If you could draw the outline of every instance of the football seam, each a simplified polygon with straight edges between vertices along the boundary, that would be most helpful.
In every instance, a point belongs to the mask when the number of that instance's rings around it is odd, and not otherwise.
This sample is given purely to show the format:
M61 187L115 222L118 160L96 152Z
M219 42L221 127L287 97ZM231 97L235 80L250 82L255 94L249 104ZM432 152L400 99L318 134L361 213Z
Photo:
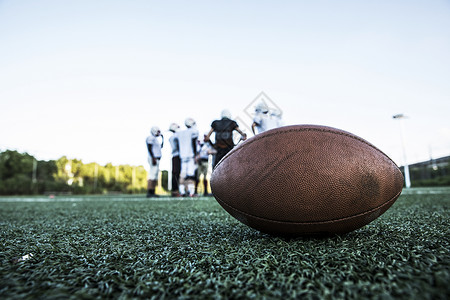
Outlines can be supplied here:
M357 214L341 218L324 221L312 221L306 222L286 221L282 221L259 217L242 211L228 204L222 200L213 193L213 194L217 201L231 209L241 214L264 221L268 221L281 224L297 224L306 225L325 224L343 221L368 214L374 212L379 209L388 204L395 201L400 195L402 191L399 191L396 195L387 201L380 205L374 208L364 212Z
M349 133L341 132L336 132L332 130L323 128L324 129L314 128L304 128L300 129L291 129L283 131L282 133L286 133L298 131L298 132L309 131L314 131L325 132L339 135L348 137L363 143L367 145L375 150L379 152L393 163L398 169L398 167L393 160L382 151L367 141L363 139ZM248 145L257 141L264 138L279 134L280 133L269 133L262 136L256 136L254 137L256 138L251 141L241 144L244 145ZM240 148L236 148L236 151L232 151L225 155L216 166L214 169L216 169L227 157L232 155L237 152L240 151L241 147Z

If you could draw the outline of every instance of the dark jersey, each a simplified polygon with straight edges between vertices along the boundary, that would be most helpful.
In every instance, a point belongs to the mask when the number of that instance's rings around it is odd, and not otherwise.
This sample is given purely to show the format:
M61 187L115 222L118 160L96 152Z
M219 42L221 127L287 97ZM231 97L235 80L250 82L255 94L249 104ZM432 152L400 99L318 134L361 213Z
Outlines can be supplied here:
M233 130L235 130L238 126L236 122L232 120L225 118L224 118L220 120L215 120L211 125L211 126L215 133L216 146L223 148L229 147L233 147L234 146L233 137Z

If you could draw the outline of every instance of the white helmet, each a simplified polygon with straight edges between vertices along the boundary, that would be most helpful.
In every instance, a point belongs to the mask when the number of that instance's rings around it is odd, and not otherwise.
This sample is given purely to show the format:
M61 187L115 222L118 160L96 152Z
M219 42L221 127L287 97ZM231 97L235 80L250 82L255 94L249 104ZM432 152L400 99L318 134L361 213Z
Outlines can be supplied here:
M226 118L231 119L231 112L227 109L223 109L225 110L222 110L221 114L221 118Z
M269 110L265 102L262 102L258 103L255 107L255 112L260 113L267 113Z
M153 136L158 136L160 134L160 130L159 127L155 126L154 125L151 129L151 131L150 131Z
M190 128L196 124L195 120L192 118L188 118L185 120L185 124L187 128Z
M170 131L174 132L180 128L180 127L179 125L175 123L171 123L169 127L169 131Z

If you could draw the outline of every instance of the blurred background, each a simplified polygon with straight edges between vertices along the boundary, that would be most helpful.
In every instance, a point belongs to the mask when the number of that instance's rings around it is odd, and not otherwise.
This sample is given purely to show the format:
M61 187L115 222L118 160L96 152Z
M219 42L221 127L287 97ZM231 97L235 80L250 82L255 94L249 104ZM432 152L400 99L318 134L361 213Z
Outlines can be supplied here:
M429 162L433 169L439 165L432 161L450 155L450 16L450 2L442 0L416 1L190 1L99 1L26 1L1 0L0 8L0 152L10 150L29 154L39 161L66 159L111 166L131 166L130 175L141 166L147 169L147 152L145 140L152 126L159 126L167 142L169 123L176 122L183 126L185 118L194 117L201 135L210 129L211 122L220 117L221 109L229 109L250 137L248 111L262 91L282 110L285 124L317 124L335 127L351 132L369 141L391 157L399 165ZM161 163L162 170L170 169L170 146L166 142ZM393 119L399 113L405 117Z

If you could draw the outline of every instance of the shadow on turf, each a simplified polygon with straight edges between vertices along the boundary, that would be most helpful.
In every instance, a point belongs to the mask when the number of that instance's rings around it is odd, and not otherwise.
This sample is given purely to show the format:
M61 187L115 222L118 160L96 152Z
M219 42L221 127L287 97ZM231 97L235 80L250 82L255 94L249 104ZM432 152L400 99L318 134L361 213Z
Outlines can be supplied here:
M351 232L343 234L312 234L300 236L283 236L264 233L241 224L233 225L228 226L214 227L211 233L212 235L221 236L226 236L230 239L242 241L252 240L256 242L261 241L267 242L267 240L281 240L287 242L312 241L314 240L319 241L337 241L344 240L348 241L361 240L379 240L389 238L391 240L396 237L400 240L402 239L401 232L397 230L392 226L383 226L367 225L361 228Z

